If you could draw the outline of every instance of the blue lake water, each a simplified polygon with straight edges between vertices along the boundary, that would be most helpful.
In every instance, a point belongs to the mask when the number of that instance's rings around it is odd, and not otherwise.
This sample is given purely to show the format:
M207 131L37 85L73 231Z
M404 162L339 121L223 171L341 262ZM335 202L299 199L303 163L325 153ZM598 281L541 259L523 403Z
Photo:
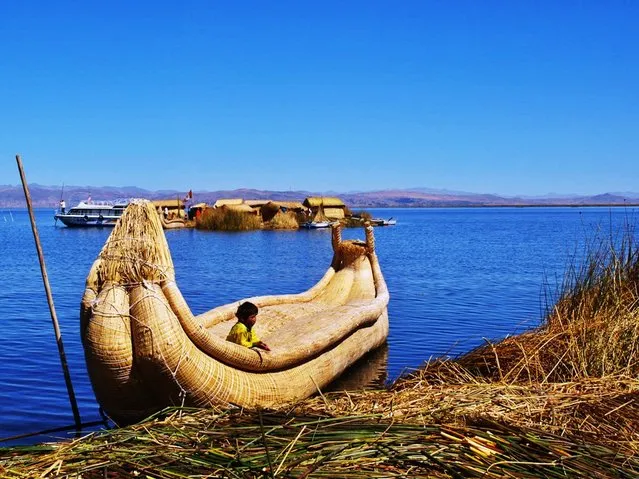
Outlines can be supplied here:
M372 369L390 381L406 370L418 367L430 357L464 352L489 339L495 339L536 326L545 312L547 294L556 294L571 258L584 257L584 244L591 239L617 233L625 223L635 224L636 208L491 208L397 209L369 210L376 216L397 218L397 226L375 228L377 251L390 292L388 348L367 360L361 369ZM0 421L0 438L73 424L73 418L61 368L27 210L0 210ZM302 292L321 278L332 258L329 230L270 231L228 233L175 230L166 232L176 269L177 283L195 315L229 302L256 295ZM70 229L53 224L53 210L37 210L36 217L59 323L82 420L87 422L101 419L86 372L79 332L79 305L88 271L112 229ZM364 238L362 229L346 229L343 238ZM17 443L34 442L33 437Z

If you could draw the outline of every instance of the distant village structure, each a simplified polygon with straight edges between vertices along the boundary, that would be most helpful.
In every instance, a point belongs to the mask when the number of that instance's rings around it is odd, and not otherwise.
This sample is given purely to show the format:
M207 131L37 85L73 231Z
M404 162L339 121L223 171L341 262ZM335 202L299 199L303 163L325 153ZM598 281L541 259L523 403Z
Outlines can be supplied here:
M176 218L185 219L187 214L185 208L185 203L184 199L176 198L170 199L163 199L153 200L152 203L155 207L159 214L163 215L167 219L172 219Z
M179 196L149 200L159 215L164 229L191 227L206 229L243 230L263 228L267 229L328 228L335 222L340 222L345 226L359 226L366 220L361 214L352 214L342 199L332 196L310 196L301 201L280 201L267 198L257 199L245 199L240 197L211 199L212 204L203 201L193 202L193 194L191 190L184 196ZM371 225L386 225L382 220L375 221L367 215ZM100 217L98 224L102 225L102 217ZM125 205L132 200L123 200ZM60 201L61 208L67 205Z
M235 206L240 205L244 203L244 200L241 198L232 198L228 199L219 199L211 206L214 208L219 208L225 206L233 205Z
M310 210L312 221L322 221L329 220L334 221L344 219L346 206L341 199L334 197L307 197L302 205Z
M223 198L217 200L212 206L212 208L219 208L259 215L263 217L264 221L270 221L279 211L284 212L291 211L297 214L305 212L305 207L301 202L287 201L276 201L268 199L249 200L245 200L241 198ZM202 208L202 204L198 204L197 207Z

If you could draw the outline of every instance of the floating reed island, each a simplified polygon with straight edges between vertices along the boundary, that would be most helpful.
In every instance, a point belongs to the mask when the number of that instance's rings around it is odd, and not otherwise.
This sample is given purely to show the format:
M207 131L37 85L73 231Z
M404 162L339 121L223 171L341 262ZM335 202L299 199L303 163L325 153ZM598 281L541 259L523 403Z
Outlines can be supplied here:
M339 198L327 197L308 197L302 202L265 200L221 199L211 206L201 203L193 206L188 216L193 217L192 225L201 230L230 231L242 231L263 229L267 230L280 229L297 229L303 226L321 223L327 226L333 222L338 222L344 227L362 227L366 222L373 226L378 226L396 223L385 220L372 218L370 213L363 211L355 212L350 210Z
M381 390L323 393L284 407L262 408L168 408L139 424L91 434L78 440L5 450L0 451L0 476L4 477L72 477L81 478L126 477L174 478L179 477L227 477L242 478L305 477L385 478L396 477L465 478L639 478L639 249L631 234L621 245L606 245L590 253L582 268L573 269L561 296L538 329L475 350L456 359L430 361Z

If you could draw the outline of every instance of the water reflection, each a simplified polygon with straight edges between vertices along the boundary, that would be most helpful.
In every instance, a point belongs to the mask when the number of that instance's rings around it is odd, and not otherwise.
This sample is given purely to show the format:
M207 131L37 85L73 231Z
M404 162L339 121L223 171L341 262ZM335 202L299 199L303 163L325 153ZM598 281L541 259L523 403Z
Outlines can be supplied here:
M327 392L344 390L351 391L366 389L378 389L382 387L387 383L388 377L388 346L386 342L382 346L368 353L348 368L343 374L325 388Z

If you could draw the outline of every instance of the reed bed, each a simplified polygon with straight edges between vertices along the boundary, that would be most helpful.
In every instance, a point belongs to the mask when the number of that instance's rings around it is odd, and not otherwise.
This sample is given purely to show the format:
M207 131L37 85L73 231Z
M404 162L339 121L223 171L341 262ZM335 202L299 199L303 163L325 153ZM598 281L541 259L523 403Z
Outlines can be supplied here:
M639 375L639 246L632 227L628 226L619 241L611 237L588 247L586 260L580 267L574 266L570 267L564 282L563 291L555 305L551 308L541 326L536 330L508 338L496 344L489 343L465 355L458 360L459 364L480 376L512 382L539 383L573 381L579 378L601 378L609 376L622 376L635 377Z
M279 211L270 220L263 223L263 229L297 229L300 227L300 223L298 221L296 213L292 211L283 212Z
M227 231L244 231L261 229L261 218L256 215L240 211L236 211L232 209L222 208L209 208L204 210L196 225L196 229Z
M376 414L390 421L425 425L444 424L463 428L488 421L497 422L525 430L542 431L576 441L588 440L614 448L630 455L639 454L639 379L627 377L606 377L560 383L534 384L514 384L501 381L496 382L475 377L453 362L437 360L428 364L423 368L397 381L387 390L332 393L309 399L298 409L303 414L331 414L336 416L360 414Z
M273 477L327 477L538 478L572 477L623 478L639 477L639 408L636 401L639 383L636 378L610 377L561 383L518 385L478 379L453 361L434 361L400 379L385 390L326 393L278 411L168 409L141 424L92 434L78 440L0 450L0 478L62 477L84 478L137 477L159 478L198 477L268 478Z
M482 424L462 426L388 421L380 413L343 416L291 415L274 412L245 412L236 410L223 413L206 410L189 411L179 410L165 418L89 436L77 441L4 450L0 471L5 478L60 477L90 478L133 477L156 478L208 477L256 478L287 477L373 478L378 477L487 478L518 477L522 478L609 477L630 478L639 474L639 459L625 455L612 448L585 440L576 441L567 438L486 420Z

